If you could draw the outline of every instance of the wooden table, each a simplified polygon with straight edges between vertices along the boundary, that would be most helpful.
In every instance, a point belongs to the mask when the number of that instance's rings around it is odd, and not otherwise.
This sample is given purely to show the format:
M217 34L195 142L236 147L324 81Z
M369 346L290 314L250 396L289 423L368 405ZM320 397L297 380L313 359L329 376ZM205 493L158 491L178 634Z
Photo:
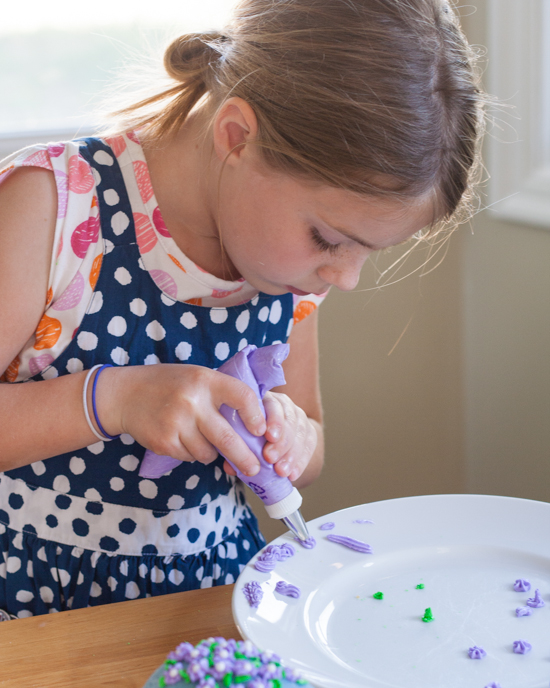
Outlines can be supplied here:
M163 662L166 654L184 640L195 644L202 639L214 636L241 639L230 612L233 585L229 585L113 604L0 623L0 688L104 688L141 688L150 674Z

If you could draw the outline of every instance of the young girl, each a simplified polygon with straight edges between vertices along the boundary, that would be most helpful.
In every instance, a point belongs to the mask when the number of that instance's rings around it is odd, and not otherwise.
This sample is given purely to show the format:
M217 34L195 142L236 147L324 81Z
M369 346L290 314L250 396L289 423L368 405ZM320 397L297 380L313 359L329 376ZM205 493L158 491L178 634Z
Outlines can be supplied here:
M259 463L218 412L221 403L237 409L249 431L267 438L264 457L300 488L317 478L323 462L322 419L318 380L316 307L330 287L353 290L368 254L405 241L424 229L451 224L467 201L475 169L481 126L481 101L471 55L451 8L442 0L243 0L223 34L199 34L179 37L166 49L165 66L172 80L167 89L118 111L114 126L103 137L37 146L16 153L0 174L0 366L0 503L0 607L19 617L233 582L251 556L264 544L240 483L218 454L217 447L245 474L254 475ZM284 364L287 386L266 396L267 422L247 385L215 371L220 364L248 344L263 345L289 340L291 354ZM157 481L139 478L138 469L146 448L181 460L181 465Z

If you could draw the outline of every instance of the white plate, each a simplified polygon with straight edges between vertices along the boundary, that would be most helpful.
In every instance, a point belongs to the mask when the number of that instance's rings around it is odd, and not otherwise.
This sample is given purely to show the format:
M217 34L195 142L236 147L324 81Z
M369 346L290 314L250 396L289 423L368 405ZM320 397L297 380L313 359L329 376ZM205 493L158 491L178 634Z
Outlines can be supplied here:
M257 556L245 568L236 583L233 596L233 616L242 635L262 648L273 650L319 688L482 688L495 681L505 688L547 688L550 684L550 504L513 498L476 495L435 495L383 501L349 508L308 522L309 532L317 539L317 547L309 551L295 543L288 532L273 543L294 542L297 555L278 564L272 573L259 573L253 566ZM359 553L325 539L330 532L370 543L374 554ZM533 596L538 587L547 605L528 617L516 618L515 610ZM243 585L252 580L260 582L264 595L258 609L251 608L244 597ZM302 593L299 599L286 598L273 590L280 579L298 586ZM524 656L512 653L513 642L522 639L531 643L533 650ZM529 593L514 592L513 585L517 578L529 579L533 587ZM479 661L468 657L468 647L482 646L488 655ZM422 617L426 608L431 607L435 621L424 624ZM320 531L319 526L328 521L336 522L333 531ZM374 524L352 523L357 519L372 519ZM372 598L377 591L385 593L383 601Z

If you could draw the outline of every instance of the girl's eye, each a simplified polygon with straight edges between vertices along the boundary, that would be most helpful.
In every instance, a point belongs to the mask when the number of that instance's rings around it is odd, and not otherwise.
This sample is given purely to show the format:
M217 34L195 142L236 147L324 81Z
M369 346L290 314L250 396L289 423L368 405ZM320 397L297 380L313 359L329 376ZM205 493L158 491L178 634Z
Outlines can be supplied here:
M334 244L330 243L323 238L319 232L315 227L310 227L310 233L312 238L317 247L322 251L327 251L333 254L337 252L340 244Z

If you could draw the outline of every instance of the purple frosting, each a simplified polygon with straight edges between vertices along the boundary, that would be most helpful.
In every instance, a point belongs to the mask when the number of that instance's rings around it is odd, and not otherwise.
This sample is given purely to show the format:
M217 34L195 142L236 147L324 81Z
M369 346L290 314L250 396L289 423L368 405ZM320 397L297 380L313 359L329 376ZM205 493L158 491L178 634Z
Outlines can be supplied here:
M275 588L275 591L283 595L294 598L296 599L300 597L301 593L300 589L296 586L291 584L284 581L278 581Z
M260 603L263 596L263 592L259 583L255 581L251 581L246 583L243 587L243 592L250 606L256 608L258 607Z
M524 607L520 607L516 608L516 616L519 617L529 616L533 614L533 609L528 606L522 606Z
M319 526L319 529L325 531L334 529L335 525L335 523L333 522L326 522Z
M531 651L532 645L528 642L524 640L518 640L513 642L513 652L517 654L526 654Z
M545 602L544 601L540 595L540 590L536 588L535 592L535 596L533 598L529 598L526 603L529 607L536 608L541 608L545 606Z
M304 541L299 538L295 537L294 539L303 547L307 549L313 549L316 545L317 544L315 539L312 535L306 540Z
M513 587L516 592L525 592L530 590L531 589L531 585L529 581L525 579L517 579L515 582Z
M468 654L470 659L481 659L485 657L487 653L486 652L482 647L478 646L474 646L470 648L469 647Z
M355 551L359 552L372 554L372 547L368 544L358 540L344 536L333 534L327 535L327 539L338 544L341 544Z
M248 345L223 364L218 371L245 382L252 388L260 402L267 391L274 387L286 384L281 363L288 357L289 348L288 344L275 344L258 349L255 345ZM237 432L260 461L260 472L252 477L244 475L233 465L239 478L249 486L262 500L267 506L277 503L289 495L293 488L289 479L279 476L274 469L274 465L265 461L262 454L266 439L252 435L245 426L237 412L226 405L221 405L220 412ZM180 461L171 457L157 455L147 449L141 464L139 474L142 478L156 479L180 465ZM261 409L265 416L264 405L260 403Z
M362 524L374 524L374 521L373 521L369 519L357 519L353 521L353 523Z
M265 549L259 556L254 565L257 570L263 572L273 571L278 561L283 561L289 558L295 554L295 548L289 543L284 543L281 545L268 545Z
M501 684L497 682L491 682L491 683L486 685L485 688L501 688Z

